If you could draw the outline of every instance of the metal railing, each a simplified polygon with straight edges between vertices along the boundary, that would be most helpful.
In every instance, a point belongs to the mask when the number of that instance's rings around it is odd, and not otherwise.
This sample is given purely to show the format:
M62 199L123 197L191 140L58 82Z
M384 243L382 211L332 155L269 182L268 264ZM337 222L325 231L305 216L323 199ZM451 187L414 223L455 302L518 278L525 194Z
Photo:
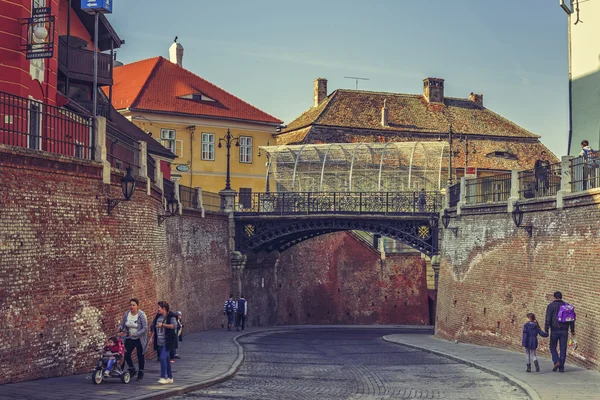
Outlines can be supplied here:
M505 174L466 180L465 194L466 204L472 204L507 201L510 196L511 188L511 173L505 173Z
M156 171L156 162L153 158L153 157L148 154L147 159L147 173L148 177L152 183L156 183L156 177L155 179Z
M64 38L60 38L59 41L58 59L60 67L71 73L79 79L83 79L92 81L94 76L94 52L90 50L78 48L71 46L67 46L67 42ZM111 80L112 59L109 54L98 53L98 79L102 82L106 82Z
M202 203L203 207L206 211L219 212L221 211L221 196L217 193L202 191Z
M453 207L457 206L457 205L460 200L460 182L449 187L449 194L448 192L449 198L449 207Z
M2 92L0 92L0 144L45 151L66 156L88 159L94 159L94 125L91 117L29 99Z
M115 129L107 124L106 136L107 160L110 163L111 167L121 170L125 170L129 167L132 168L134 176L139 176L139 155L140 151L138 142Z
M97 106L97 116L100 116L110 120L110 114L111 106L108 104L102 103L98 103ZM85 100L87 101L77 101L77 105L78 104L90 112L90 114L93 114L93 101L89 101Z
M179 185L179 196L180 202L184 208L197 208L198 204L196 193L195 189L183 185Z
M533 170L520 171L518 175L519 183L519 199L527 199L551 196L555 196L560 189L561 183L561 163L553 163L544 168L538 168L538 170Z
M163 189L164 197L168 200L170 199L175 192L175 183L170 180L166 178L163 178Z
M583 156L571 159L570 161L571 181L570 180L571 188L571 192L577 192L600 187L600 158L597 151L588 156L589 157Z
M239 194L236 200L236 212L243 213L272 214L312 214L335 213L371 214L399 214L430 213L439 212L443 207L443 200L440 192L423 192L423 196L418 192L409 192L288 192Z

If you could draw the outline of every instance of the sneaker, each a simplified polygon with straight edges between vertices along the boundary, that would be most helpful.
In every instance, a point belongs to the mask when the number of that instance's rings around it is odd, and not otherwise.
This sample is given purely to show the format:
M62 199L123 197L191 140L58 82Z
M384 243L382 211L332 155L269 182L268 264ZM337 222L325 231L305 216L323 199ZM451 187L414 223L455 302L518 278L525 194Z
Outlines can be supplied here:
M564 367L560 367L559 370L560 373L564 373L565 372Z
M560 362L556 362L554 365L554 366L552 370L554 372L555 372L559 369L560 365Z
M158 381L159 384L168 384L169 382L169 380L165 378L160 378Z
M175 361L176 360L172 359L171 358L170 363L175 363Z
M174 380L173 378L168 378L167 381L168 384L173 384Z
M177 353L174 357L176 359L180 359L180 357Z
M143 379L144 374L142 370L141 369L138 373L137 380L139 381Z
M105 377L109 377L110 375L110 371L106 370L104 373L104 375Z

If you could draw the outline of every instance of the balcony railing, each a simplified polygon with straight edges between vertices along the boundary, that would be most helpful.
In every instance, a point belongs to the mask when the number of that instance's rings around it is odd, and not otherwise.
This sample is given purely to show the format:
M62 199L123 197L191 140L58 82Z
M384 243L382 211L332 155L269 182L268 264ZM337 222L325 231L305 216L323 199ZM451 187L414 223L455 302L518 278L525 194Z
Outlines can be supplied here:
M519 171L519 195L520 199L529 199L556 195L560 189L561 183L561 163L554 163L545 168L538 169L537 172L533 170Z
M108 104L102 103L98 103L97 106L97 116L101 116L105 118L110 120L110 114L111 106ZM78 101L76 102L91 113L93 113L93 101Z
M179 194L180 202L184 208L197 208L197 198L195 189L183 185L179 185Z
M577 192L600 187L600 156L599 152L595 152L587 156L583 156L570 159L571 183L571 192Z
M453 207L457 206L457 205L460 200L460 182L449 187L449 207Z
M221 196L217 193L202 191L202 206L206 211L219 212L221 211Z
M94 74L94 53L90 50L67 46L67 42L62 36L59 40L59 50L58 52L59 66L68 77L78 80L82 80L92 82ZM109 54L98 53L98 81L100 85L112 85L112 58Z
M133 170L134 176L139 176L139 155L140 151L138 142L125 135L111 126L107 124L106 138L107 156L107 160L111 165L111 167L122 170L126 170L129 166Z
M492 176L466 180L466 189L465 198L467 204L472 204L507 201L510 196L511 188L511 172L503 174Z
M94 159L94 127L92 118L33 100L6 93L0 92L0 144L22 147L37 150L42 150L57 154L85 159Z

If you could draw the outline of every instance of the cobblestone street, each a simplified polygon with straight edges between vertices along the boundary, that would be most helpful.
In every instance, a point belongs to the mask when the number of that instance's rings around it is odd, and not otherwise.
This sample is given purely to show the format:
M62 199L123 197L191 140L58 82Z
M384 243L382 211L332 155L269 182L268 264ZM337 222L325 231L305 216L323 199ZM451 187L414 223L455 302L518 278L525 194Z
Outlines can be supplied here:
M312 330L257 334L243 337L239 341L244 348L245 360L237 375L229 381L206 389L175 397L180 400L203 399L386 399L409 398L467 399L497 399L508 400L529 398L524 392L497 377L474 368L431 354L384 342L381 338L384 334L402 332L398 330L378 331L356 329L324 330Z

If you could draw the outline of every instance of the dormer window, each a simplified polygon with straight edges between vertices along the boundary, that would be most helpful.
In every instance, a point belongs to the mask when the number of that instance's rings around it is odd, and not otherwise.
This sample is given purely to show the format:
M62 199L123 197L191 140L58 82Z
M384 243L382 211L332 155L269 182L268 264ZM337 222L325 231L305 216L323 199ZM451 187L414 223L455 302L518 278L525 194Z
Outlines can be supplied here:
M206 101L213 102L217 101L213 99L200 93L193 93L182 96L180 96L180 98L193 100L196 101Z
M515 160L519 158L515 155L507 151L502 150L498 150L493 152L486 154L486 157L491 157L502 158L511 160Z

